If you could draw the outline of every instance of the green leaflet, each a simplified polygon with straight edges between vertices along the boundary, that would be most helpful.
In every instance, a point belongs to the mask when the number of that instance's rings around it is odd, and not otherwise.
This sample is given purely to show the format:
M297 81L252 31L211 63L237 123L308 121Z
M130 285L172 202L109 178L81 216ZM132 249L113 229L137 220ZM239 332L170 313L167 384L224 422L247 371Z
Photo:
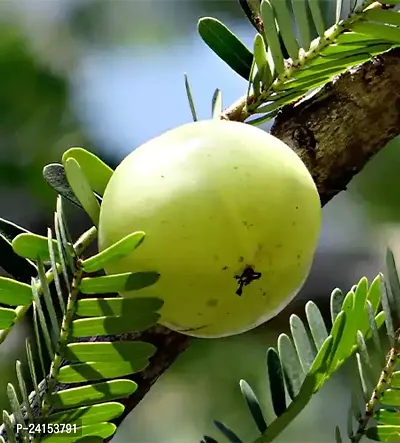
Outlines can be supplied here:
M98 157L92 153L82 148L76 147L68 149L63 155L62 160L63 165L70 158L75 159L85 175L90 186L93 191L102 196L110 179L113 174L113 170Z
M130 313L148 313L158 311L163 305L163 300L156 298L139 297L131 298L113 297L115 298L103 298L81 299L77 302L75 314L82 317L121 315L123 314L130 315Z
M86 363L80 363L64 366L60 370L57 379L63 383L76 383L121 377L123 377L141 371L147 367L149 363L148 358L131 358L131 361L90 362Z
M362 14L364 19L369 21L380 22L386 25L391 25L400 26L400 13L388 10L376 9L371 9L366 11Z
M125 257L141 245L145 237L145 232L139 231L131 234L125 237L101 252L85 260L81 264L84 271L89 273L101 270L108 264L121 259Z
M32 293L31 286L25 283L19 282L15 280L5 277L0 277L0 303L5 304L12 306L25 305L32 301Z
M309 5L314 24L318 34L321 38L324 34L327 28L324 22L323 16L322 13L320 0L309 0Z
M391 442L398 443L400 439L400 426L395 426L382 425L378 426L372 427L367 430L365 435L370 439L375 441L386 442Z
M395 389L386 389L388 390L384 391L382 395L380 400L382 404L389 406L399 406L400 404L400 391Z
M85 294L117 293L126 291L137 290L150 286L157 282L161 274L154 272L137 272L135 273L129 273L87 278L82 279L79 286L80 291Z
M278 350L286 386L289 396L293 400L298 394L305 377L296 350L290 337L285 334L280 334L278 341Z
M95 423L111 421L121 415L125 409L123 405L117 402L107 402L107 403L91 405L59 412L50 415L45 419L45 423L65 423L81 425L86 425Z
M277 417L283 414L286 410L285 387L284 385L283 372L280 360L278 354L274 348L269 348L267 354L267 365L270 384L271 398L274 411Z
M15 311L12 309L0 307L0 329L6 329L10 327L12 325L16 315Z
M388 26L377 24L360 21L357 21L349 25L350 29L355 32L373 37L380 40L384 39L394 43L400 43L400 29L392 26Z
M291 0L294 17L299 31L301 43L302 48L306 50L309 48L312 40L311 28L308 17L308 4L307 0Z
M391 383L390 383L393 388L400 388L400 371L397 371L393 373L391 379Z
M46 182L60 195L80 208L83 209L83 207L79 201L76 197L68 182L65 172L64 166L60 164L55 163L46 165L43 170L43 176Z
M191 112L194 123L195 122L198 120L197 114L194 102L193 97L190 86L187 74L185 72L184 76L185 80L185 88L189 105Z
M322 315L320 311L314 302L310 301L305 306L307 320L309 324L312 336L317 350L319 350L325 340L328 336L328 332L324 321Z
M273 7L276 19L278 24L282 39L289 55L289 56L293 61L298 59L299 55L299 46L294 32L294 28L292 19L292 15L287 3L287 0L270 0Z
M206 44L232 69L246 80L249 79L253 56L251 52L247 48L227 27L218 20L210 17L200 18L198 25L198 32Z
M82 443L98 443L111 436L114 434L117 428L114 424L105 422L103 423L98 423L80 427L76 427L76 433L73 428L71 432L57 433L50 435L42 437L39 441L46 443L78 443L82 440ZM85 437L91 437L90 439L86 439Z
M99 220L100 206L86 177L78 162L73 158L67 158L63 163L68 181L74 193L91 219L95 226L97 226Z
M387 425L398 425L400 422L400 412L398 411L387 410L383 409L379 409L374 415L373 418L378 422ZM392 382L391 385L393 386Z
M93 362L102 362L113 361L117 362L126 361L131 361L134 359L143 359L150 358L156 351L156 347L150 343L134 341L135 342L117 342L73 343L66 346L64 357L70 361Z
M243 396L245 400L251 414L261 434L267 429L267 425L264 418L261 407L257 398L253 390L249 384L244 380L240 380L240 388Z
M23 257L35 260L39 258L44 261L50 261L50 255L48 245L48 240L46 237L35 234L29 233L24 233L19 235L13 240L12 245L14 252ZM52 240L55 256L56 262L60 260L58 251L57 242L56 240Z
M367 36L364 34L353 32L345 32L340 34L335 38L335 42L341 45L347 45L351 44L352 45L356 44L360 47L367 46L371 44L379 44L384 42L384 40L381 41L376 39L376 37L371 36Z
M156 324L160 317L160 315L156 313L147 313L139 312L137 313L131 313L120 316L106 316L74 320L71 326L70 333L72 338L82 337L114 335L137 332L147 329Z
M271 4L268 0L262 0L260 8L261 16L264 23L264 34L266 38L275 66L276 71L279 75L283 73L285 68L284 63L284 58L282 52L275 20L275 16L273 8Z
M127 397L137 390L137 383L130 380L110 380L112 381L103 382L62 390L52 394L51 396L52 406L56 409L65 409L80 406L84 406L96 403L113 400L120 398Z
M315 349L312 345L308 337L308 335L304 325L300 318L296 315L292 314L290 318L290 327L296 350L299 357L300 362L304 372L307 373L313 362L316 355Z
M264 87L269 87L273 80L271 69L269 65L267 52L264 40L260 34L257 34L254 41L254 59L257 66L257 69L260 75L260 78Z

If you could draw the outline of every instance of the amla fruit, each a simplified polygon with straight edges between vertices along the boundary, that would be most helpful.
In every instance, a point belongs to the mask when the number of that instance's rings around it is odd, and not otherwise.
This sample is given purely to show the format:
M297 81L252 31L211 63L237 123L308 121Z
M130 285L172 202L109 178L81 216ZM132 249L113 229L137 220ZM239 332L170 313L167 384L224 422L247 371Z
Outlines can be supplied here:
M161 275L159 281L150 287L121 294L123 297L154 296L164 299L160 323L176 331L198 337L224 337L244 332L256 327L276 315L292 300L303 284L309 272L317 245L321 223L321 208L319 196L311 175L297 154L281 141L260 129L238 122L208 120L183 125L149 141L135 150L123 160L114 173L105 191L101 207L99 226L99 249L103 250L134 231L143 231L147 234L142 245L125 258L111 264L104 270L109 274L138 271L156 271Z

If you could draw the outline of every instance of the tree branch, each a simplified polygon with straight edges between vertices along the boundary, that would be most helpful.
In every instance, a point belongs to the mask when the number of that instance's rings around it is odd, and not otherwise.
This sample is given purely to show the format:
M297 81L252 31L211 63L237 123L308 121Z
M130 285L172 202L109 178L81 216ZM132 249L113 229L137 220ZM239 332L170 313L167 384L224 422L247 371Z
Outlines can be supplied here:
M382 148L394 137L400 133L400 50L393 50L344 74L326 86L316 95L295 105L285 107L275 121L271 133L291 147L302 159L310 171L317 185L323 206L347 186L353 176L360 172L370 158ZM189 344L189 337L173 332L158 326L141 335L141 339L156 344L159 349L148 368L140 374L131 377L139 383L139 390L125 401L126 408L123 416L118 419L118 425L140 401L160 376Z

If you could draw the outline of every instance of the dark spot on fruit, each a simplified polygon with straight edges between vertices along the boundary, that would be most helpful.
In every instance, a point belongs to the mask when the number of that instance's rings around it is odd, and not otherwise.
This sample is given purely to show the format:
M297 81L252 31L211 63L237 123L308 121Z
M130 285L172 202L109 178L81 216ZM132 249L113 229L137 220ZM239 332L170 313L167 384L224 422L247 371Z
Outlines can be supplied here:
M278 248L276 249L282 248L282 244L277 244L276 243L275 248Z
M298 205L297 207L296 205L296 209L299 209Z
M251 282L257 280L261 278L262 274L258 272L255 272L252 266L246 266L246 267L240 276L236 275L233 277L238 280L238 288L236 292L237 295L240 296L243 294L243 290L244 286L248 286Z
M219 256L216 254L213 255L214 260L217 260L215 261L219 260Z
M236 166L232 169L237 170L238 170L238 167Z
M263 291L262 296L266 296L266 292L264 292Z
M203 315L200 311L198 314L197 312L197 316L202 316Z
M242 222L244 226L248 226L247 221L244 221Z
M212 307L216 307L218 304L219 303L217 299L209 299L207 302L207 306Z
M222 270L226 270L229 269L228 266L224 266L222 269Z
M163 220L162 219L161 224L166 224L169 222L167 220Z
M165 178L165 176L163 175L161 175L161 178Z
M299 254L297 254L297 259L300 259L301 257L301 255Z
M296 226L296 222L292 222L292 226Z
M240 256L239 259L239 263L243 262L244 261L244 257Z
M230 315L230 312L226 312L226 315Z

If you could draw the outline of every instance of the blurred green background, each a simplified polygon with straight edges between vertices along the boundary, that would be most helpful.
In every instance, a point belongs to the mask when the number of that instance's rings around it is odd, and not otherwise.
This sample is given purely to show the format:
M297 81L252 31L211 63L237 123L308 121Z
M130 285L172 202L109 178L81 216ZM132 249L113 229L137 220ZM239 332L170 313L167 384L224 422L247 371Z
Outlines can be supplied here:
M202 42L196 32L197 18L212 15L224 21L249 45L255 33L235 0L14 0L0 0L0 215L42 235L51 224L56 195L41 178L44 164L60 161L63 152L71 146L82 146L98 154L111 166L116 166L127 153L148 139L191 120L184 89L183 73L188 72L200 118L210 117L212 93L217 86L222 90L226 106L245 92L246 83L221 62ZM324 210L324 226L312 273L300 295L276 318L256 331L229 339L195 341L168 373L163 376L145 399L124 422L114 439L115 443L197 443L205 432L224 441L212 427L212 418L218 419L233 427L245 442L251 442L258 434L246 413L237 382L243 377L252 384L265 407L267 417L272 420L273 414L266 388L265 359L268 346L275 345L278 334L288 330L288 318L294 311L303 317L305 300L314 299L327 315L330 292L337 286L346 291L364 275L372 280L383 267L385 247L388 243L399 257L400 183L400 143L397 138L370 162L367 168L353 180L347 192L339 194ZM300 416L276 441L281 442L334 442L334 425L344 426L349 401L348 378L340 372L323 389ZM28 331L28 323L17 326L0 349L0 407L8 407L5 392L6 384L14 379L15 357L23 355L24 338ZM71 211L72 232L77 235L90 224L84 215ZM331 16L333 2L325 1L326 16Z

